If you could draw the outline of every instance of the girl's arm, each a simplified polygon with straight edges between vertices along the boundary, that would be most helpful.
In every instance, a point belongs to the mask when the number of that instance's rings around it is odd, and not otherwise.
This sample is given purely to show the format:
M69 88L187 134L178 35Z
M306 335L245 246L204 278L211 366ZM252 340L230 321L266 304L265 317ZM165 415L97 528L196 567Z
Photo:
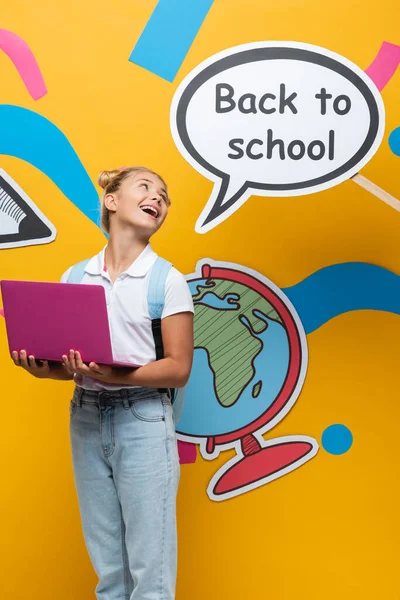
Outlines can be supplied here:
M162 320L161 325L164 350L164 358L137 369L124 373L114 369L113 383L136 386L160 388L180 388L185 386L189 378L193 359L193 313L186 312L169 316Z
M138 386L153 388L177 388L184 387L189 378L193 357L193 347L194 343L193 326L194 319L192 312L183 312L164 318L161 323L164 352L164 358L139 368L130 370L92 363L88 366L83 363L79 352L70 351L69 356L64 355L63 359L67 372L73 372L96 379L103 382L119 385Z

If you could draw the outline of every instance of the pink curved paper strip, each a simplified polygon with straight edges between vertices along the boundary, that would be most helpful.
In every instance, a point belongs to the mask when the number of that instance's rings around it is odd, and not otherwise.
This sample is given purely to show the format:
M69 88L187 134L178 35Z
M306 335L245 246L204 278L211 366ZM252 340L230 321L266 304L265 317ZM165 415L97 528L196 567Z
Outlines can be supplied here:
M375 84L379 90L382 90L393 76L400 62L400 46L384 41L377 55L369 67L365 71Z
M24 40L14 33L5 29L0 29L0 49L4 51L14 64L28 91L33 99L37 100L47 94L47 89L41 72L34 56L28 45Z
M196 462L197 455L196 448L195 444L185 442L178 440L178 449L180 464L192 464Z

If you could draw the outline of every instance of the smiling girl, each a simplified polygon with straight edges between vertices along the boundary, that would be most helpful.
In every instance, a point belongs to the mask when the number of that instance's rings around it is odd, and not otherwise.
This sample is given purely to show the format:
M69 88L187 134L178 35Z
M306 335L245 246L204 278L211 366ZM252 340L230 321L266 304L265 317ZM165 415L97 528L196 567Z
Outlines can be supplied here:
M185 277L171 267L166 280L164 304L161 323L163 358L157 360L155 344L147 301L148 284L157 256L149 244L150 237L157 232L166 219L170 204L167 187L163 179L151 170L141 167L131 167L120 170L101 172L98 182L104 190L102 201L102 227L110 235L107 246L86 264L82 283L100 285L105 289L114 360L143 366L136 369L120 369L94 363L84 364L79 353L72 350L62 357L63 366L51 366L46 362L39 364L24 352L13 354L14 363L38 378L74 379L76 386L70 409L71 417L70 425L74 472L86 545L99 581L96 590L97 600L172 600L175 596L177 546L176 533L176 498L179 476L179 464L171 401L167 388L182 388L189 378L193 353L193 302ZM61 278L67 283L72 267Z

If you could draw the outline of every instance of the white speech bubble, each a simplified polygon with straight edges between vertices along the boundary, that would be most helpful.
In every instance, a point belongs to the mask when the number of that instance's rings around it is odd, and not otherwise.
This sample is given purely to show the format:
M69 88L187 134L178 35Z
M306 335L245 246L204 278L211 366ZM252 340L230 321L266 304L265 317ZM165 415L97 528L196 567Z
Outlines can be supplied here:
M203 234L219 224L235 211L253 194L260 196L296 196L318 192L334 186L354 176L372 157L381 143L384 131L384 105L378 89L367 75L349 60L324 48L296 42L258 42L230 48L211 57L196 67L182 82L176 92L171 105L171 131L176 145L183 156L196 170L215 183L212 193L196 224L196 231Z

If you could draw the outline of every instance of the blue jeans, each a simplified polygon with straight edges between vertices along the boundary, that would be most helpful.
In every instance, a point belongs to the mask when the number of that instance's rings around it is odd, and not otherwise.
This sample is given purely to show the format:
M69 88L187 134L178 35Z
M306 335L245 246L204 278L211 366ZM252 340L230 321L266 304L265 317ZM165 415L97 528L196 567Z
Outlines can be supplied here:
M141 388L108 392L95 392L76 388L70 407L70 426L74 472L86 545L93 565L99 579L95 594L98 600L173 600L175 596L177 549L176 520L176 499L179 477L179 463L171 403L167 395L161 394L156 390Z

